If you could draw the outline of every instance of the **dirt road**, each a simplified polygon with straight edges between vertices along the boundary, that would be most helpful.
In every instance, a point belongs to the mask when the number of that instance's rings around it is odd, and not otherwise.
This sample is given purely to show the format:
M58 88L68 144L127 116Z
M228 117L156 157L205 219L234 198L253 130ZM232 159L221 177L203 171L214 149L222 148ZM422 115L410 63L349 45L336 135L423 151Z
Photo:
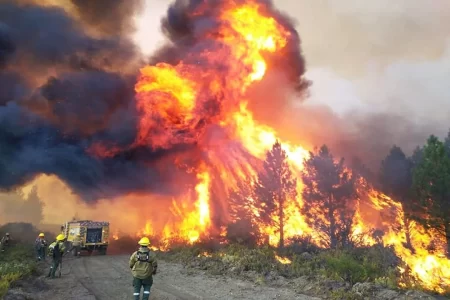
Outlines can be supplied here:
M314 300L318 298L297 294L287 288L276 288L257 285L253 283L221 276L213 276L198 270L184 269L181 265L159 261L158 273L155 277L150 299L155 300L193 300L206 299L211 300L215 299L226 300L240 299L259 300L279 299L286 300ZM34 295L33 299L44 299L48 300L71 299L101 300L106 299L132 299L132 280L128 265L128 256L93 256L65 260L63 265L62 278L47 280L48 289Z

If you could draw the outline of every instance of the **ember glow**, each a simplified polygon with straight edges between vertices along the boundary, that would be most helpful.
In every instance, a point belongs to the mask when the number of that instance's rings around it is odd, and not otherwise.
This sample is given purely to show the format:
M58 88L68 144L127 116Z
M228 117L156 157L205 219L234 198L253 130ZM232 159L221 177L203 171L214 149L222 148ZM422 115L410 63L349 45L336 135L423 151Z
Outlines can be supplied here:
M292 169L298 176L309 153L301 141L285 140L279 138L282 128L273 128L259 122L250 107L257 99L252 98L250 89L264 89L264 79L270 74L278 74L283 88L289 88L294 92L301 84L304 68L295 66L301 61L298 35L283 17L264 1L248 0L206 1L186 8L182 18L188 18L194 47L186 47L184 55L178 55L173 64L164 61L143 67L135 86L136 98L136 108L139 113L138 132L132 148L146 147L154 150L183 149L169 157L171 162L190 177L194 184L181 180L175 184L186 186L184 193L173 197L166 210L158 212L167 215L164 222L147 218L137 234L157 236L164 240L179 238L193 244L204 236L224 236L224 225L231 221L228 212L227 193L240 181L255 175L266 153L278 139L288 154ZM432 235L426 234L420 226L413 224L412 233L412 243L416 250L415 255L405 247L405 229L402 206L394 200L372 189L363 179L359 184L360 195L354 220L353 235L356 237L376 227L384 232L383 242L393 246L418 282L431 290L441 291L450 284L450 261L444 257L443 241ZM299 196L291 200L286 210L285 238L306 234L316 237L315 242L322 245L313 230L307 226L298 208L303 202ZM262 232L269 236L269 243L275 246L278 242L277 230L265 224L258 224ZM114 148L113 153L98 145L93 153L99 156L108 157L126 149ZM364 243L369 245L378 242L369 236L363 236ZM434 239L438 247L432 252L425 248ZM287 258L276 257L282 263L291 263ZM298 196L302 191L302 182L298 180ZM159 249L167 250L168 244Z
M289 258L285 257L283 257L276 255L275 257L277 261L278 261L282 264L291 264L292 262Z

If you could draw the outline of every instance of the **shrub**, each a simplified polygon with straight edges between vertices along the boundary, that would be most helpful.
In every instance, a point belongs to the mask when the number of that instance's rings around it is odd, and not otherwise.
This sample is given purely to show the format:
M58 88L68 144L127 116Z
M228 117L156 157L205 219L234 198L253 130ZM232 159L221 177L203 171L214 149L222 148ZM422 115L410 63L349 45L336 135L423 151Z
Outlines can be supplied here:
M37 266L35 260L33 249L32 245L25 245L17 244L19 245L14 245L6 249L6 251L1 253L0 258L0 299L2 299L5 294L12 283L29 275L34 274L37 270Z
M286 245L282 251L281 254L290 255L300 254L305 252L312 253L318 253L321 249L314 244L311 236L306 235L304 236L295 236L290 238L286 240Z
M331 291L330 296L331 299L334 300L363 300L364 298L364 297L354 293L355 292L349 291L347 291L343 289L337 289L339 290Z
M368 277L367 271L361 263L357 261L354 257L347 253L343 252L335 252L324 255L325 268L324 270L327 277L338 279L341 279L348 282L352 285L357 282L361 282L365 281Z
M237 266L239 268L243 271L255 271L261 273L266 273L274 269L275 264L274 255L274 251L268 247L263 247L263 248L247 250L248 251L243 251L238 255Z
M31 223L9 223L5 224L0 227L0 238L4 236L7 231L11 234L12 242L15 243L19 242L22 243L33 243L36 238L41 231L35 227ZM54 238L54 234L48 232L44 232L47 240L51 240Z
M260 234L257 227L250 220L245 219L239 220L233 223L230 223L227 227L227 231L226 238L230 243L235 244L239 244L244 245L248 247L255 247L257 244L260 237Z
M329 251L325 251L318 255L323 264L323 271L326 276L333 278L339 278L353 284L357 282L372 281L384 282L384 286L392 287L397 286L397 279L398 273L397 268L399 261L392 248L380 245L376 245L371 247L357 248L343 250Z

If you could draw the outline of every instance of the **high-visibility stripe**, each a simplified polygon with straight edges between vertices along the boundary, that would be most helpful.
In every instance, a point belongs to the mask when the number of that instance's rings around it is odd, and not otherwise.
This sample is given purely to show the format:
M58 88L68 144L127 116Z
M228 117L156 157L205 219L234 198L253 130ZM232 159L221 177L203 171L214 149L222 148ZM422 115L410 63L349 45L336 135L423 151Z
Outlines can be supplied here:
M139 295L141 294L139 293L133 293L134 296Z
M146 294L150 294L150 291L145 291L142 293Z

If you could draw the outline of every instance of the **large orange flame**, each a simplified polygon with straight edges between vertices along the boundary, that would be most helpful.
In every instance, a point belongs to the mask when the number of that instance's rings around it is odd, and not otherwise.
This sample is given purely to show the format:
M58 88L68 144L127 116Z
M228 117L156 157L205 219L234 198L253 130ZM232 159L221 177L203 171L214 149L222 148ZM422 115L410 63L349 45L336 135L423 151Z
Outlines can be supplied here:
M204 162L192 172L196 172L198 181L195 187L187 189L186 194L173 200L170 209L172 217L161 232L153 232L154 225L150 219L141 234L158 235L166 239L180 237L192 243L215 228L211 223L211 187L216 176L229 188L236 185L236 181L255 174L256 168L243 157L240 152L223 151L202 144L201 137L205 132L205 124L215 124L225 131L228 139L238 141L251 157L262 160L279 136L277 130L258 122L248 107L248 89L259 83L271 69L271 54L275 55L286 46L292 34L273 17L269 15L263 4L253 1L246 2L229 0L224 2L219 14L220 32L214 32L214 39L222 46L213 53L208 50L198 51L198 61L208 61L211 66L223 66L221 70L209 69L202 63L195 64L182 61L174 65L162 63L142 68L136 87L137 109L140 113L139 134L134 145L150 145L154 148L168 148L177 144L201 144L205 151ZM417 225L411 230L415 254L405 247L405 230L401 205L388 197L371 189L363 180L361 186L367 196L358 199L353 231L354 237L375 227L385 231L383 242L394 246L396 253L402 258L418 281L428 289L440 291L450 284L450 261L443 256L444 251L442 247L432 253L425 248L430 240L443 241L433 235L427 234ZM306 224L298 208L302 203L302 198L292 199L286 210L285 236L290 237L307 233L314 236L314 232ZM298 175L303 167L304 160L308 158L309 152L297 143L278 139L287 153L293 170ZM270 244L277 245L278 237L274 228L260 223L261 230L270 236ZM232 171L225 162L231 158L236 169ZM369 237L364 237L366 245L377 242ZM381 218L387 210L391 213L388 221ZM301 195L302 183L299 179L297 194ZM393 230L390 223L395 223L401 230Z

